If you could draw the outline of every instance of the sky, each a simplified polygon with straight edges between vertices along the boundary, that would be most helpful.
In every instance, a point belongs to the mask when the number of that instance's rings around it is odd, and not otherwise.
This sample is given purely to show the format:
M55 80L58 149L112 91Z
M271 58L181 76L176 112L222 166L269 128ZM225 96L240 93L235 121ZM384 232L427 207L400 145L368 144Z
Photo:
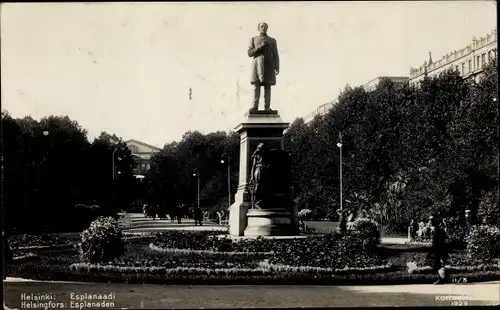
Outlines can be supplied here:
M276 39L280 58L280 73L272 90L272 108L278 110L283 120L291 122L297 117L305 117L321 105L335 99L346 85L361 85L379 76L408 76L410 68L423 64L431 50L434 62L450 51L464 47L471 42L473 36L480 37L492 31L496 25L496 5L491 1L460 1L350 2L321 2L121 3L4 3L1 7L1 90L2 108L15 117L31 116L36 119L51 115L67 115L88 130L90 142L104 130L126 139L134 139L161 147L166 143L180 140L185 131L198 130L204 133L231 130L240 123L251 104L250 65L247 49L250 39L258 34L257 24L263 20L269 24L268 34Z

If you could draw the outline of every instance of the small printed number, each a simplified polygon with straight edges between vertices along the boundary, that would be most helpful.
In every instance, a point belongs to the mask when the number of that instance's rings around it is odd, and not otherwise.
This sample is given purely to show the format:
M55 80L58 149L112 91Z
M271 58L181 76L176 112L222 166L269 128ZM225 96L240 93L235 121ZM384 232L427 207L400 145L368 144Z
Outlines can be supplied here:
M452 283L467 283L467 278L454 278L453 280L452 278Z

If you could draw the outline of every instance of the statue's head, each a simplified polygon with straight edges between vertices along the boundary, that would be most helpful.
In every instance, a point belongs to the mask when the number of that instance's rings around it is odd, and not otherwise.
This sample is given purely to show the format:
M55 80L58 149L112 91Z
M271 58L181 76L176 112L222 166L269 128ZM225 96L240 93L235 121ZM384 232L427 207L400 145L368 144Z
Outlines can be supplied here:
M268 24L264 22L260 22L258 25L258 29L261 34L265 34L267 33L268 25Z

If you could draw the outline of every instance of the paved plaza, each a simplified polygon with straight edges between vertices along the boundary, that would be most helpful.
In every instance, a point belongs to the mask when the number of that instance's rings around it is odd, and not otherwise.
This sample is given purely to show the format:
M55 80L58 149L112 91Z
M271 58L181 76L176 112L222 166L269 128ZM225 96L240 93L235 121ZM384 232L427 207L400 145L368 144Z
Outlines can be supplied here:
M416 306L453 305L449 299L453 296L463 299L469 305L499 305L500 282L468 284L424 285L355 286L290 286L286 285L272 286L245 286L241 285L223 286L154 285L144 284L87 283L24 281L18 279L8 278L4 286L4 295L7 307L16 308L20 306L20 297L22 293L29 294L41 294L49 292L56 295L56 302L70 302L70 293L85 294L108 293L115 293L116 297L114 307L119 308L236 308L255 307L321 307L404 306Z

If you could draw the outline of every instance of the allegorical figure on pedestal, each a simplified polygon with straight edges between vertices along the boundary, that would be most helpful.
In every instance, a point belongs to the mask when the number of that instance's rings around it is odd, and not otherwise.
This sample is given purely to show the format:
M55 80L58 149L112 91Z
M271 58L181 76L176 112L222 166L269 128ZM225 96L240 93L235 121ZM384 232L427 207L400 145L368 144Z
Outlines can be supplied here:
M290 185L290 177L291 163L289 154L282 150L274 149L270 150L265 143L259 143L251 158L252 165L250 174L249 189L251 196L251 207L254 209L264 209L280 207L292 207L288 204Z
M249 190L251 194L251 208L258 208L258 202L266 195L265 191L270 189L267 185L263 183L268 179L267 170L268 166L265 161L267 149L264 143L260 143L257 147L253 154L251 158L252 164L249 186Z
M271 86L276 84L276 77L279 73L279 58L276 39L272 38L267 35L267 31L268 27L267 23L262 22L258 24L260 35L252 38L250 41L248 49L248 56L253 58L252 62L251 83L254 87L253 104L251 111L258 110L261 91L261 87L264 87L265 110L270 110L271 96Z

